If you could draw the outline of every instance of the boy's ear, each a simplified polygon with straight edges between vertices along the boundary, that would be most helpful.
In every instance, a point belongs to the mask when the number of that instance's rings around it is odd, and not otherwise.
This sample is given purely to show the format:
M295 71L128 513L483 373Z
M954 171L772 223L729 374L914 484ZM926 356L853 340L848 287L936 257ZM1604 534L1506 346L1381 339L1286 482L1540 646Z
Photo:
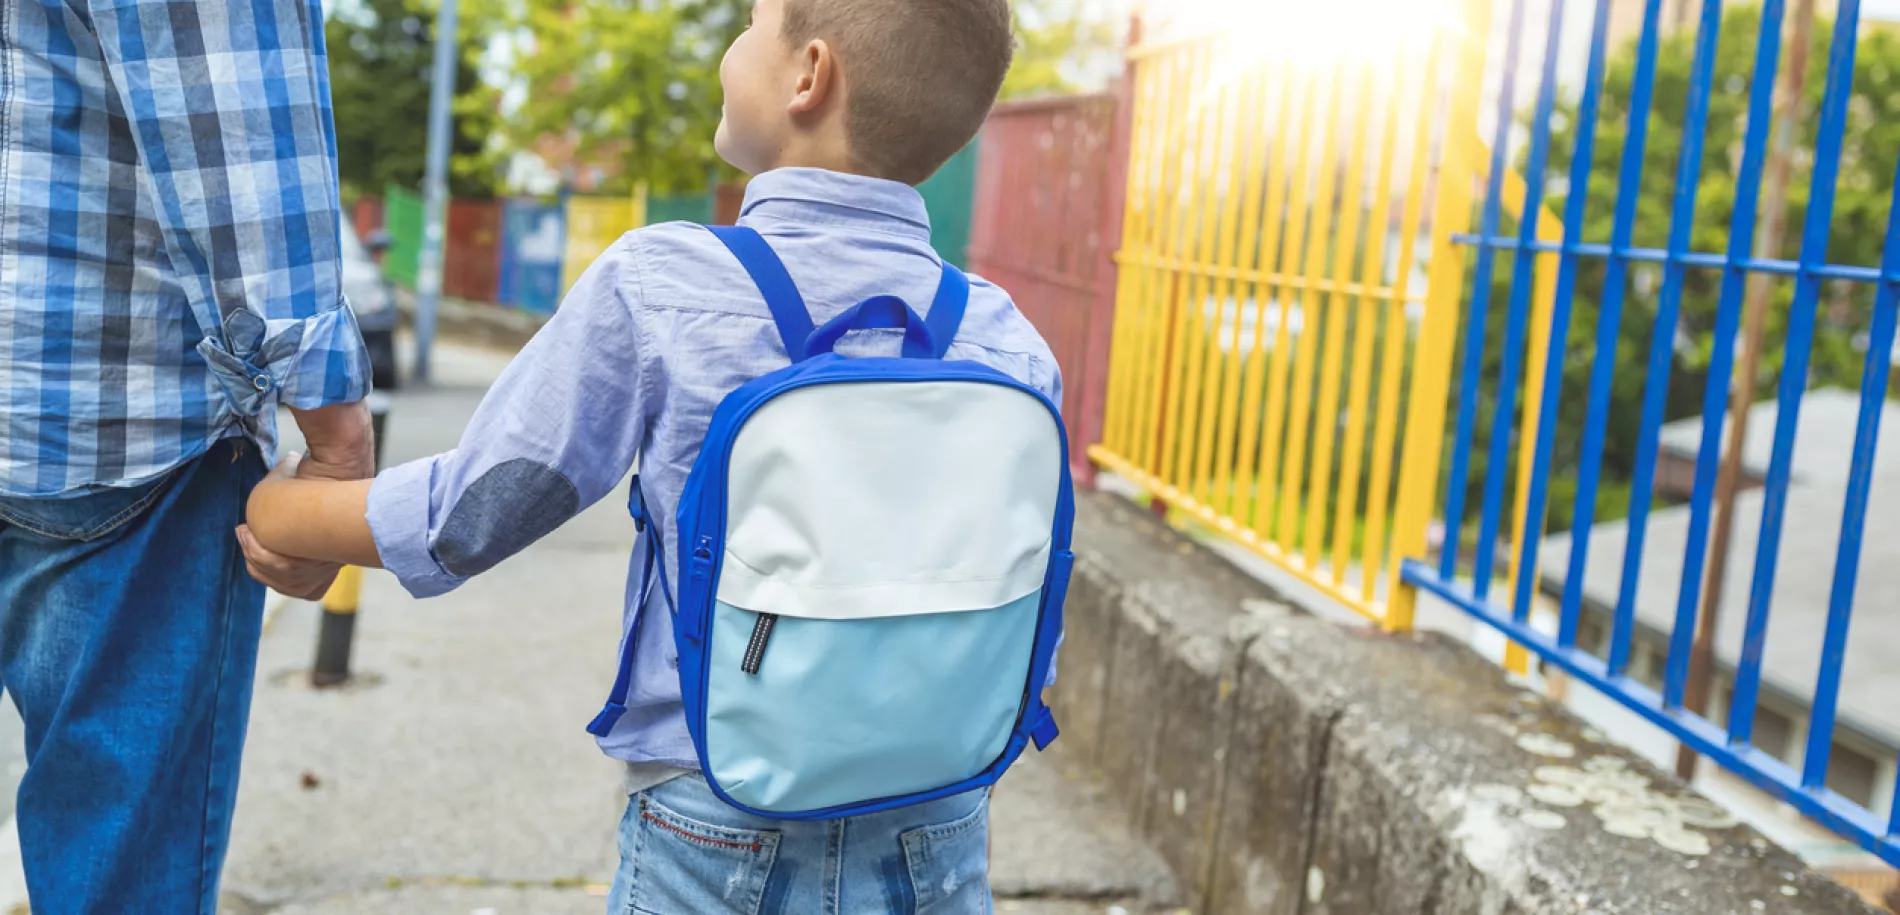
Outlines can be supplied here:
M799 53L799 75L788 110L794 118L812 116L823 110L836 92L840 76L835 55L823 39L813 39Z

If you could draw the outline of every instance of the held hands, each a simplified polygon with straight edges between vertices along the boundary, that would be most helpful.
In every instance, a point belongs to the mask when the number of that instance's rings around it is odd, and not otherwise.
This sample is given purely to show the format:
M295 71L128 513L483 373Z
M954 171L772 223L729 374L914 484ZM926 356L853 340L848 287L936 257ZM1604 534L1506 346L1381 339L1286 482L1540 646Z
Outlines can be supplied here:
M308 455L289 454L253 492L247 507L247 522L235 530L252 577L292 598L317 599L326 592L344 563L380 564L364 515L370 479L375 474L375 448L372 416L366 401L291 411L306 440Z
M326 593L341 569L341 564L319 560L302 559L277 553L263 546L247 523L237 527L236 535L245 556L247 569L254 579L290 597L307 600L318 600ZM334 466L303 459L303 455L294 452L286 455L267 478L259 483L252 495L248 515L268 529L282 522L260 515L269 515L273 501L272 490L297 479L322 479L335 470Z

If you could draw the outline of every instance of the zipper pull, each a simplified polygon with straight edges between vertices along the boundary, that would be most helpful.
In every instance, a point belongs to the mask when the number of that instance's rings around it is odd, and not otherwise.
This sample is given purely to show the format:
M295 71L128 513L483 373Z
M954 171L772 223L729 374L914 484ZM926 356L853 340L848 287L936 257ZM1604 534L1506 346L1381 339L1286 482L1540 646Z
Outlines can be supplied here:
M778 619L776 614L765 613L759 615L742 659L741 671L747 675L756 676L760 671L764 654L770 637Z
M693 562L692 575L695 582L702 582L710 577L713 561L713 539L709 536L702 536L699 540L693 553Z

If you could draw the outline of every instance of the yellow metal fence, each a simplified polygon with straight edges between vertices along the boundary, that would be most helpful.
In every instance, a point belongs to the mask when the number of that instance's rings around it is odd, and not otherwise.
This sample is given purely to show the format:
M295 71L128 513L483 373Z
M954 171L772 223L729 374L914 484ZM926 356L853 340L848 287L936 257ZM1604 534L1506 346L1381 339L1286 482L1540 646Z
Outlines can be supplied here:
M646 191L643 184L629 197L572 197L567 200L562 288L564 293L571 288L585 270L615 241L628 232L646 224Z
M1399 558L1423 555L1433 503L1466 259L1451 237L1466 230L1485 152L1476 136L1488 3L1472 0L1455 23L1399 38L1396 47L1359 55L1301 55L1296 48L1262 51L1255 36L1212 36L1134 50L1133 123L1105 429L1090 458L1138 485L1183 517L1232 538L1323 592L1392 629L1410 626L1413 597L1398 577ZM1532 333L1525 418L1534 425L1544 341ZM1555 265L1539 267L1537 318L1549 315ZM1506 208L1521 210L1524 186L1515 174L1506 181ZM1539 235L1558 237L1556 220L1540 213Z

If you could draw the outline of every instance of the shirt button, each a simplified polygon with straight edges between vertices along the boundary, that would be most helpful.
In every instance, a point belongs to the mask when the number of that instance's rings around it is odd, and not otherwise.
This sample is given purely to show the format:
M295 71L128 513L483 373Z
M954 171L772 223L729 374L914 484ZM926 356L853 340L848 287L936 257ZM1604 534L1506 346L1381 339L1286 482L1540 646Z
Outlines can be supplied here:
M271 380L267 375L259 374L252 379L255 389L261 392L268 391L271 384Z

